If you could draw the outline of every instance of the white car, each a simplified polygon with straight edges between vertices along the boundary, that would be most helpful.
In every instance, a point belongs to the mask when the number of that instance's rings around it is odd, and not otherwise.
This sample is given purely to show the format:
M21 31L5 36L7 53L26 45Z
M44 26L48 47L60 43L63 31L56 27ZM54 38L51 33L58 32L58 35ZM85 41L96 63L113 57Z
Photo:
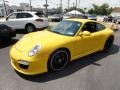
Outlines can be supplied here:
M87 17L89 18L87 19L94 20L96 21L97 20L97 16L95 15L88 15Z
M15 12L9 15L5 18L0 20L0 24L4 24L9 26L13 28L14 29L25 29L28 33L31 32L35 31L36 29L41 28L48 27L48 19L43 16L43 14L35 12L27 12L23 11L25 12Z
M63 19L67 19L72 17L72 15L66 14L63 16Z
M113 22L120 24L120 16L115 16L113 20Z

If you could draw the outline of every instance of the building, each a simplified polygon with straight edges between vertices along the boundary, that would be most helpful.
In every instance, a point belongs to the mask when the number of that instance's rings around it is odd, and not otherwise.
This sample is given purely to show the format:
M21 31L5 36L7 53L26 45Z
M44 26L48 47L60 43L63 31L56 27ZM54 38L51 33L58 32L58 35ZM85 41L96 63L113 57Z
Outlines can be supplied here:
M20 3L20 8L24 11L30 11L30 5L27 3Z
M120 7L115 7L112 12L111 15L114 16L120 16Z
M19 6L13 5L11 6L10 7L10 13L14 12L23 11L23 9Z
M20 6L13 5L11 6L10 7L7 3L6 6L5 4L6 8L7 15L13 12L24 11L30 11L30 7L28 3L20 3ZM0 15L1 17L6 16L5 13L5 9L3 4L0 4Z
M10 6L8 4L4 5L6 6L6 12L5 14L5 9L3 4L0 4L0 17L2 17L6 15L7 13L7 16L10 12L10 8L9 10Z
M8 4L4 5L6 6L6 9L7 15L13 12L27 11L30 11L30 5L27 3L20 3L20 6L18 6L14 5L10 6ZM46 9L44 8L39 8L41 7L37 8L32 7L32 11L40 12L41 13L45 14L46 13ZM3 4L0 4L0 15L1 17L6 16L5 13L5 9ZM58 12L58 9L48 9L48 15L52 15Z

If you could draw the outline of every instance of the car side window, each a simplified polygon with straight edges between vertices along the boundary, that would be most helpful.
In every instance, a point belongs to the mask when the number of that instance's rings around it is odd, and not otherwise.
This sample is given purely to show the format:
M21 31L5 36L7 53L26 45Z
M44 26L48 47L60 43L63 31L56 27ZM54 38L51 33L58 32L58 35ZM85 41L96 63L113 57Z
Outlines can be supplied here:
M37 15L39 17L44 17L44 15L41 11L41 13L35 13L35 15Z
M24 13L17 13L17 19L21 18L25 18L26 17Z
M105 29L105 26L101 24L97 23L96 26L96 31L100 31Z
M26 13L18 13L17 16L17 18L26 18Z
M90 33L96 32L96 24L93 22L88 22L83 26L82 31L87 31L92 32Z
M28 13L17 13L17 18L28 18L32 17L32 15Z
M14 13L9 16L8 17L7 19L16 19L16 14Z
M24 14L26 14L26 18L30 18L33 17L31 14L27 13Z

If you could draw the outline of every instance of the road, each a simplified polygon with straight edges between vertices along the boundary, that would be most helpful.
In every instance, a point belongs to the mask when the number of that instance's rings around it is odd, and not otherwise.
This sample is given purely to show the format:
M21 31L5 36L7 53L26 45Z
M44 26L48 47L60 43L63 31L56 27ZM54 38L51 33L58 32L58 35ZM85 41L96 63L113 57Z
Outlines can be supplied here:
M50 72L42 74L35 76L27 76L21 75L15 72L11 66L10 63L9 56L9 52L11 45L13 45L17 40L23 36L23 34L17 34L17 36L16 38L11 41L13 42L3 43L0 47L0 90L120 90L120 50L119 52L120 44L120 31L116 31L118 32L115 32L115 40L114 45L108 53L98 52L96 53L77 60L76 61L71 63L67 68L62 71L58 72L50 73Z

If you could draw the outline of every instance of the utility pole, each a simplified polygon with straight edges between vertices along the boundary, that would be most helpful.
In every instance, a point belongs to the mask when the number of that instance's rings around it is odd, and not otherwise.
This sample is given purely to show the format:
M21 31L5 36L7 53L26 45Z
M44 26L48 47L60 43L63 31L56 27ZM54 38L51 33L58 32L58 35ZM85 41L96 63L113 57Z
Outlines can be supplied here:
M77 0L76 1L76 10L77 8Z
M73 9L75 6L74 7L75 3L73 2Z
M78 4L78 8L80 8L80 0L79 0Z
M62 13L62 0L60 0L60 5L61 11Z
M30 3L30 11L32 11L31 0L30 1L29 5Z
M48 8L47 0L46 1L46 17L48 17L48 11L47 6Z
M45 4L43 5L45 8L45 16L48 17L48 11L47 7L49 6L48 3L48 1L46 0Z
M7 11L5 1L3 0L4 8L5 14L5 18L7 15Z
M68 0L68 8L69 10L69 6L70 0Z
M75 11L75 16L76 16L77 4L77 0L76 0L76 4Z

